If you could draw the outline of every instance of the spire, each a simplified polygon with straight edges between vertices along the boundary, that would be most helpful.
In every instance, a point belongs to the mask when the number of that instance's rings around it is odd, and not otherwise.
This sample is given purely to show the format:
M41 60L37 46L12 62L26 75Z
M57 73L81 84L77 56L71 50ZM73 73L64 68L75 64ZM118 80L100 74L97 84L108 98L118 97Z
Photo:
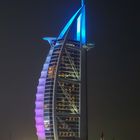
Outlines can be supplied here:
M81 7L83 7L82 11L77 20L77 39L79 42L80 40L83 45L87 44L86 43L86 29L85 14L85 0L81 0Z
M81 6L84 6L85 2L85 0L81 0Z

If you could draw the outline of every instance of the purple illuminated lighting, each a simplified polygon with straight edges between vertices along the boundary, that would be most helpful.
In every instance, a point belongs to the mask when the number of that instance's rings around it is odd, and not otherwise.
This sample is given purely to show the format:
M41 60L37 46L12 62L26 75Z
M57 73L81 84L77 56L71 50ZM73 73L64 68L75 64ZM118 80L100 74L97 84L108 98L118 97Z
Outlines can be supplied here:
M36 94L36 100L39 101L41 100L41 102L44 98L43 94Z
M34 119L36 120L36 124L42 124L44 120L43 119L42 117L38 117Z
M46 71L42 71L41 74L41 78L46 78L47 74Z
M44 131L44 124L37 124L36 127L38 129L37 133L43 133Z
M35 114L40 116L44 115L44 111L42 109L38 109L34 111L37 113Z
M41 86L43 87L39 86L37 88L37 93L44 93L45 87Z
M44 87L46 80L45 82L45 78L41 78L39 79L39 83L40 87L42 84Z
M35 114L36 118L35 116L36 125L37 133L36 133L38 137L39 140L45 140L45 134L44 119L44 100L45 84L45 78L41 78L43 77L46 77L47 73L47 71L42 71L41 73L41 77L39 80L39 83L37 89L36 99L35 106L36 104Z
M36 128L37 132L36 133L38 137L38 140L46 140L45 135L44 117L44 98L45 90L46 78L49 65L51 58L52 52L53 54L53 49L51 48L48 56L46 60L44 65L43 66L43 70L42 70L38 85L37 89L36 98L35 107L36 105L35 114Z
M39 140L45 140L45 134L42 132L38 132L36 133L39 138Z
M41 101L37 101L35 103L37 108L38 107L43 107L44 105L45 104Z
M45 89L45 87L43 86L38 85L40 86L37 87L38 91L44 91Z

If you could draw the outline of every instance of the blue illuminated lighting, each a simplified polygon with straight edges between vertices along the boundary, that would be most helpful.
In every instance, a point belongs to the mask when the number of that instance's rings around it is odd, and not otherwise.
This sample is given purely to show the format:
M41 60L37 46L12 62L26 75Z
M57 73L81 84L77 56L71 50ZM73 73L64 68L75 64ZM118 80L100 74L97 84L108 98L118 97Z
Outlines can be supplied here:
M53 41L57 39L54 37L44 37L43 40L48 41L50 45L52 42Z
M84 6L84 0L81 0L81 5Z
M48 37L43 38L43 39L48 41L50 44L55 40L63 39L65 35L69 30L71 26L74 22L76 20L77 20L77 24L76 35L76 40L81 42L82 45L86 44L86 23L85 18L86 20L85 9L85 0L81 0L81 5L82 5L80 9L75 13L65 26L59 35L58 38Z
M82 25L81 30L81 42L84 44L86 44L86 28L85 15L85 5L82 11L82 15L81 24L82 24L81 27Z
M77 41L79 41L83 44L86 44L86 27L85 23L86 25L85 20L85 7L84 5L81 13L77 20Z
M68 30L72 24L73 22L80 13L82 8L84 7L81 7L74 15L69 21L61 32L58 38L58 39L62 39L63 38L65 34Z
M81 15L82 17L81 13L77 20L77 41L80 41L81 29Z

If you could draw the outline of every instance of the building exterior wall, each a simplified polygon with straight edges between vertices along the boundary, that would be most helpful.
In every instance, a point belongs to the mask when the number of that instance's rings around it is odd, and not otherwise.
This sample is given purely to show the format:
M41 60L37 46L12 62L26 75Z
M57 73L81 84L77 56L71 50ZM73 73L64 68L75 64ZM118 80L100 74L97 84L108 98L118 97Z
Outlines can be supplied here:
M76 41L65 40L58 40L51 48L46 60L39 80L38 91L36 95L36 121L39 140L45 139L50 140L61 140L72 139L79 139L80 137L80 111L81 81L81 77L80 73L81 69L81 53L80 42ZM43 92L40 91L43 90ZM38 120L40 119L41 121ZM43 119L43 124L42 122ZM41 127L42 129L39 128Z

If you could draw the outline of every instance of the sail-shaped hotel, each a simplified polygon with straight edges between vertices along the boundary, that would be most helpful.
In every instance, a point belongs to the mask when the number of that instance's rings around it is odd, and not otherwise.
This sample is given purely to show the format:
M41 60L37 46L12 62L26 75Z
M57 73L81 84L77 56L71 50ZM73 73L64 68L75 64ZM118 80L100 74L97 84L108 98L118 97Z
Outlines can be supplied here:
M58 37L48 37L42 38L46 41L48 41L50 45L50 49L45 62L39 79L39 83L37 89L35 107L35 117L38 140L87 140L87 109L86 111L87 105L86 100L87 96L86 89L86 75L84 70L86 66L85 61L85 53L87 48L86 41L85 13L85 4L83 0L81 1L81 6L72 17L65 26L61 32ZM74 28L76 32L72 32Z

